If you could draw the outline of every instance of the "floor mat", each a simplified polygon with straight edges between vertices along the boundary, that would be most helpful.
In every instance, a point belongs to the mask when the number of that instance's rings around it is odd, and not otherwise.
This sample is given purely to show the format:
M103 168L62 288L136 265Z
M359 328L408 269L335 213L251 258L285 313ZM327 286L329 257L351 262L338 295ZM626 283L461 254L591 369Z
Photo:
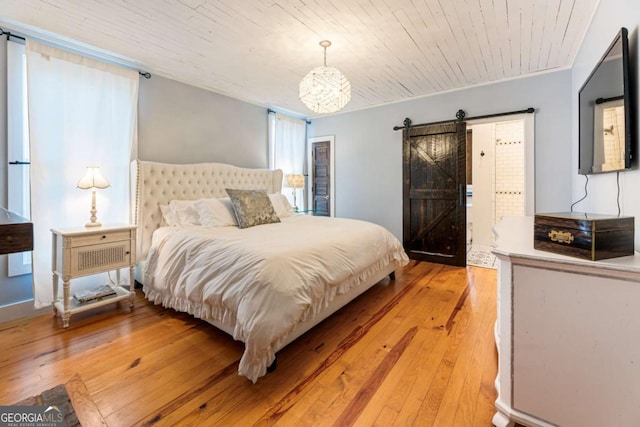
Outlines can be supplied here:
M487 249L480 247L473 246L468 249L467 254L467 264L475 266L488 268L497 269L497 260L494 254L487 248Z

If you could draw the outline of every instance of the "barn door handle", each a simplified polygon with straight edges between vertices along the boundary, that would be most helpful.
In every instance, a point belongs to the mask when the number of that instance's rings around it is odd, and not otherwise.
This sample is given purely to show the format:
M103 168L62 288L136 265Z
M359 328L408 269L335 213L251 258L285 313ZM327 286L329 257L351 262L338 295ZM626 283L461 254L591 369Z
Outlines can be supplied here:
M459 187L459 205L461 206L465 206L466 204L465 202L466 186L462 184L460 184Z

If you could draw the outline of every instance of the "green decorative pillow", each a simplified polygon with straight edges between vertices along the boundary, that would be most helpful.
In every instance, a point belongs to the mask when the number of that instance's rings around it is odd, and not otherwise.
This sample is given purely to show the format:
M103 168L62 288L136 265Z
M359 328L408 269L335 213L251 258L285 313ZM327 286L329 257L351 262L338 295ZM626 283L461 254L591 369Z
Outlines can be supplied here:
M244 190L226 189L231 201L238 225L241 229L263 224L276 223L281 222L275 211L268 194L264 191L252 190Z

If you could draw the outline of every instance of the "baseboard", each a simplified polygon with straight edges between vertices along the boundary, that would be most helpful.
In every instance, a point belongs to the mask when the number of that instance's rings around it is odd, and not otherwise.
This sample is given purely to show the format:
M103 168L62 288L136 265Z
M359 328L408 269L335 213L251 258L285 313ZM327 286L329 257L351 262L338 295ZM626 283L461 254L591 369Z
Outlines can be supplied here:
M22 318L34 317L51 311L51 307L45 307L38 309L34 309L34 299L23 301L7 305L0 306L0 322L5 322Z

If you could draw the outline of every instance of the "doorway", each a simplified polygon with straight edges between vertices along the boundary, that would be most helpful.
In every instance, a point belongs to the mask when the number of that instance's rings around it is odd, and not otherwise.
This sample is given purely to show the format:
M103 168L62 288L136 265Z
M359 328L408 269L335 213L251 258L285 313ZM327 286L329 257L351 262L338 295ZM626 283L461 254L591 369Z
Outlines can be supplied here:
M468 148L471 155L466 156L472 179L467 181L467 263L495 269L497 264L491 250L495 238L492 228L506 216L516 216L531 215L535 212L534 203L534 185L533 114L525 114L480 121L469 121Z
M307 206L311 206L311 212L316 216L335 216L335 136L331 136L313 137L308 139L307 151L308 155L309 189L307 197L308 202Z

